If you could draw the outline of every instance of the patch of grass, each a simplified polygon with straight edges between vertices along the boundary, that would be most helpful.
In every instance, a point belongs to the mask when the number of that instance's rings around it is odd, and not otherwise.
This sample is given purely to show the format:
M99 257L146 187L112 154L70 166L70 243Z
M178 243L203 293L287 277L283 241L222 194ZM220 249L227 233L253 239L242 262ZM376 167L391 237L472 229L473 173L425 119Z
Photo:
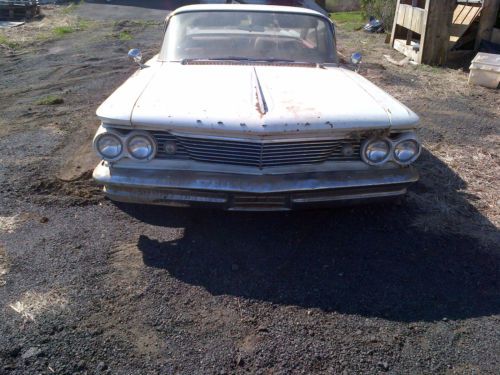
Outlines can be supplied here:
M46 30L41 30L36 33L33 37L32 41L35 42L45 42L51 40L55 38L55 34L49 29L50 30L44 29Z
M64 101L61 97L54 95L48 95L44 97L39 99L36 103L38 105L56 105L64 103Z
M82 20L78 20L75 24L55 27L52 31L55 36L59 37L78 31L86 30L87 29L91 26L91 22L90 21L81 19Z
M113 26L116 30L118 28L139 26L141 27L158 26L162 24L162 22L160 22L152 20L117 20L113 22Z
M12 49L18 48L19 44L8 39L8 37L2 34L0 34L0 45L4 45Z
M53 29L53 33L57 36L62 36L66 34L72 33L76 31L76 28L72 26L58 26L60 27L56 27Z
M84 19L79 19L76 26L78 30L85 30L89 28L93 23L92 21Z
M362 12L358 11L354 11L352 12L342 12L330 13L330 17L337 26L343 29L353 31L358 29L362 27L367 21L364 16Z
M162 22L160 22L152 20L136 20L132 22L134 23L133 24L140 26L146 27L151 26L157 26L162 24Z
M434 66L422 64L419 64L414 66L414 69L419 70L423 72L428 72L436 74L441 74L446 70L442 67L438 66Z
M134 37L133 36L129 31L121 31L118 36L118 38L122 41L128 41L133 40Z

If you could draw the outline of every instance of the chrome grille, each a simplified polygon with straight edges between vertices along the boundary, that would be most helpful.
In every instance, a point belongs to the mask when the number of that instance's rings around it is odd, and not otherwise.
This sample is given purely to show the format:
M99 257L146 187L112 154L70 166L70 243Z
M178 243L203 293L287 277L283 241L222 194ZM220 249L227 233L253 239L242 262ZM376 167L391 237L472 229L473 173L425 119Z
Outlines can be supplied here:
M177 138L171 134L167 132L156 132L152 134L155 139L157 143L157 154L156 158L163 159L171 159L174 157L177 159L181 158L184 159L189 159L189 155L187 152L177 140ZM170 155L165 152L165 144L168 142L175 142L177 147L177 151L174 155Z
M336 161L353 161L360 160L360 141L350 139L332 140L319 140L271 142L255 142L206 138L199 138L180 136L175 136L166 132L156 132L152 134L158 142L158 149L157 158L164 159L174 157L174 155L168 155L165 151L165 143L171 141L176 142L177 148L175 158L183 158L203 162L218 163L257 167L261 168L266 167L290 165L319 163L331 160ZM342 152L342 147L347 144L351 145L354 153L350 156L345 156Z

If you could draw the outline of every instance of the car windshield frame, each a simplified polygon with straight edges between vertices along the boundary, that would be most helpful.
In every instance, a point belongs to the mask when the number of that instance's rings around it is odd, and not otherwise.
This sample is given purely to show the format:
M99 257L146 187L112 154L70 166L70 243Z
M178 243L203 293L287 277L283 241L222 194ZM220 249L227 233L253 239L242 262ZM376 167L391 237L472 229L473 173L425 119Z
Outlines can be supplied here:
M166 20L164 36L158 59L162 62L183 62L196 60L221 61L226 60L230 61L275 63L338 64L334 24L326 17L320 14L263 10L221 10L200 10L175 13ZM218 13L223 14L234 13L235 17L248 16L251 23L254 19L256 14L271 17L303 17L302 21L317 22L316 26L309 25L310 29L307 35L298 35L300 27L283 27L279 25L274 25L272 30L267 29L263 26L257 25L240 26L230 25L205 26L205 29L200 29L198 25L183 24L192 17L191 21L198 15L203 15L209 13ZM209 36L213 38L223 38L232 43L232 47L239 45L238 38L246 43L245 37L249 42L254 38L256 43L244 49L244 53L228 48L227 51L221 52L209 45L207 41L203 41L203 36ZM193 36L198 37L197 46L202 46L198 52L190 52L186 49L180 51L183 43L187 43L188 37L194 40ZM324 26L323 35L319 35L319 26ZM190 27L199 30L188 35ZM263 53L258 48L259 43L264 46ZM316 38L316 46L314 46L314 39L310 42L307 38ZM204 39L211 43L216 39ZM273 46L266 49L266 43ZM279 47L281 43L285 47ZM311 37L315 30L316 34Z

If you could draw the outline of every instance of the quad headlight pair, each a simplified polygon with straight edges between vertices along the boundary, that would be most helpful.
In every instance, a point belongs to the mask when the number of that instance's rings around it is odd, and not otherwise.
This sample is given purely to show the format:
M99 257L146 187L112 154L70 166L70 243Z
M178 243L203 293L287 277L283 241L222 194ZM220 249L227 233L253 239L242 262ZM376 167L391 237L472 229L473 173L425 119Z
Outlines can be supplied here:
M97 134L94 140L94 148L101 158L107 161L116 161L124 157L129 157L135 160L142 161L146 161L150 160L155 156L157 147L153 138L147 132L132 132L126 135L122 135L113 131L107 131L105 130Z
M414 162L419 156L421 152L421 146L414 133L407 133L401 135L395 139L390 139L386 137L374 138L370 138L363 143L361 150L362 160L371 165L381 165L389 161L394 161L401 165L408 165Z

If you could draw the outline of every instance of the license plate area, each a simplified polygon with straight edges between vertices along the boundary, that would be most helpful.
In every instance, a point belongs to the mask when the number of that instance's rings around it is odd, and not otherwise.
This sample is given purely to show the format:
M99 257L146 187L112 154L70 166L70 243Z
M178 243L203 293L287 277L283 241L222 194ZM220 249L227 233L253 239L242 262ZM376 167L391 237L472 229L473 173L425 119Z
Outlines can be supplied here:
M238 194L233 197L232 202L231 209L236 210L285 210L289 209L289 198L286 194L276 195L260 195Z

